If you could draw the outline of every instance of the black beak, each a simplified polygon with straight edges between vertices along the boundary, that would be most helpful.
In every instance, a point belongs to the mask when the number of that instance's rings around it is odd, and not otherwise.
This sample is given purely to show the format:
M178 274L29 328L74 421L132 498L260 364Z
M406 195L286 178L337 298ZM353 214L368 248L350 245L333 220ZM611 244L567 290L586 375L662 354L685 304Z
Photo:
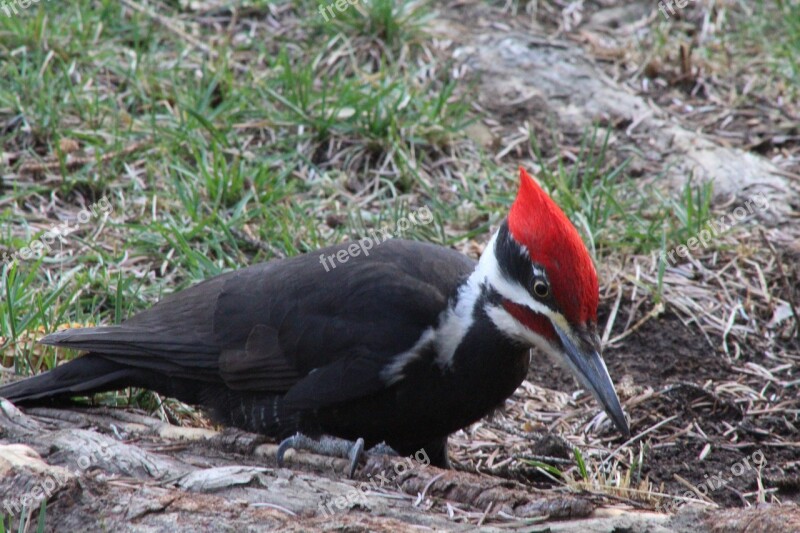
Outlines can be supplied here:
M598 348L588 343L581 343L590 345L581 350L572 339L560 327L553 325L559 337L570 368L584 386L590 390L601 405L620 433L626 437L630 437L630 430L612 381Z

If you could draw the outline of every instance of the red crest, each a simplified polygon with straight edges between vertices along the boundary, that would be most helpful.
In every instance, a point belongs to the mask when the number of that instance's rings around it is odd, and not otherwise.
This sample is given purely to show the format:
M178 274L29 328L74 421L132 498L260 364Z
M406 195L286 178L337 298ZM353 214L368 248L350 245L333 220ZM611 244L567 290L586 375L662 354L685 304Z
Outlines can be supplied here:
M551 292L568 320L574 324L584 324L590 321L596 322L599 291L596 271L591 258L577 230L562 210L524 169L520 167L520 189L508 216L509 229L513 238L527 249L532 261L544 267L551 285Z

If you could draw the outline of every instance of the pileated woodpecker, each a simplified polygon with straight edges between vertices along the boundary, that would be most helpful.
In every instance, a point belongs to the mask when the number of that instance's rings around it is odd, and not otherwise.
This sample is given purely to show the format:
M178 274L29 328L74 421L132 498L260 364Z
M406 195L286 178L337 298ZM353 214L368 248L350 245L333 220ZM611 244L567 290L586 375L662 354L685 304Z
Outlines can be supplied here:
M285 439L298 432L312 437L329 436L365 442L369 446L384 442L404 456L424 449L434 465L447 466L447 435L482 418L503 403L527 376L531 346L562 362L596 397L620 432L629 435L628 425L601 355L597 327L598 283L595 268L580 236L565 214L522 168L521 186L508 216L488 244L478 263L452 250L419 242L389 239L364 254L325 272L314 253L266 263L220 275L173 295L119 325L61 331L44 337L43 344L86 350L86 354L45 373L0 388L0 396L21 404L34 404L127 387L145 388L206 408L218 423ZM344 244L319 250L328 257L348 247Z

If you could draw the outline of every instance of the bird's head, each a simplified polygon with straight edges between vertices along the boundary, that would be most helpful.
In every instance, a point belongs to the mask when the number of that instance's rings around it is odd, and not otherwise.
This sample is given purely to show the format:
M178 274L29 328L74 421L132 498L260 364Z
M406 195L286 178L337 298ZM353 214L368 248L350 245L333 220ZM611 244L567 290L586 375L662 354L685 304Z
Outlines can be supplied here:
M493 296L487 300L487 313L498 328L512 339L540 349L571 370L581 383L593 393L620 432L629 436L629 428L600 351L600 339L597 332L597 312L599 293L597 274L591 258L577 230L559 207L525 170L520 169L520 189L507 219L495 235L481 258L479 269L485 273L484 280Z

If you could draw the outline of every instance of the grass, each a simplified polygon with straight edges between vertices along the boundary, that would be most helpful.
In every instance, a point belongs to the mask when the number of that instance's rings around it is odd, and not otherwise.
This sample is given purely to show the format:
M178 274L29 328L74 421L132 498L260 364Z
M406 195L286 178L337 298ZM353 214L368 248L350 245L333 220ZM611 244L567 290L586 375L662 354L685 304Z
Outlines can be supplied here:
M13 173L30 161L45 169L4 184L0 251L15 252L25 248L60 218L73 219L77 211L105 195L114 207L106 218L78 226L53 253L2 270L3 297L0 301L0 344L6 356L2 363L24 373L40 371L55 364L52 350L31 345L33 339L64 324L116 323L172 291L244 264L305 252L361 232L368 226L398 219L422 201L416 187L418 177L441 158L451 156L467 118L467 106L435 59L421 67L427 75L394 57L409 53L407 43L428 38L422 28L428 12L417 4L372 3L363 28L355 17L322 28L308 16L309 3L291 4L283 22L306 32L302 41L271 40L264 26L262 38L234 48L220 42L215 58L205 55L144 15L116 3L83 1L62 9L43 3L16 18L0 17L0 137ZM322 65L321 57L352 45L344 30L371 37L368 53L381 52L378 63ZM124 150L137 142L144 147L131 158ZM87 164L67 166L70 157L85 157ZM319 49L319 34L336 42ZM343 217L345 224L326 224L330 217Z
M322 33L330 37L348 36L352 39L363 39L379 47L382 53L393 60L409 52L409 49L425 46L425 41L429 38L427 27L434 17L433 4L430 0L395 1L389 0L371 0L363 3L357 2L342 13L336 12L335 17L331 17L328 10L325 17L321 14L313 19L313 26Z
M681 198L673 199L660 193L655 188L643 187L624 173L629 160L610 168L606 161L610 131L600 140L596 129L583 136L576 162L568 166L561 158L554 165L544 158L535 137L531 137L533 150L540 168L538 176L551 192L554 198L584 233L585 239L596 257L614 252L646 254L662 251L666 243L682 243L698 232L711 217L712 185L693 186L688 180Z
M684 92L690 94L699 90L719 96L732 107L760 104L765 98L782 106L797 100L800 83L800 69L797 58L800 53L800 4L795 0L758 1L718 2L709 8L691 4L666 21L659 12L656 24L651 25L647 36L638 41L640 55L644 64L657 59L659 74L668 79L681 79ZM680 52L682 47L690 51L691 72L684 72ZM701 87L709 84L710 89Z
M16 530L19 533L33 531L33 517L32 510L23 507L21 516L19 518L19 523ZM43 533L46 525L46 500L43 500L40 505L38 514L36 520L36 533ZM11 533L14 531L13 526L13 516L0 514L0 533Z
M792 0L777 0L772 3L759 0L748 6L747 15L743 20L741 34L729 36L735 45L741 45L739 38L761 46L769 52L766 56L773 73L773 82L779 84L789 98L797 98L800 85L800 64L797 59L800 55L800 3Z
M507 208L516 184L515 162L500 165L470 145L461 132L476 116L468 110L472 87L450 77L449 58L434 51L429 26L432 13L429 3L377 1L353 8L325 25L312 2L284 3L280 22L291 30L291 43L259 26L233 40L220 38L209 28L196 28L218 53L209 55L143 14L117 3L82 0L63 9L44 3L13 19L0 17L0 116L5 120L0 139L6 152L15 154L10 169L20 171L22 161L40 164L46 170L28 173L5 185L0 246L9 251L20 250L45 231L53 219L75 217L75 212L105 196L113 207L108 216L76 227L56 252L2 271L3 297L0 301L0 336L6 362L24 374L49 368L56 362L52 349L32 346L31 339L66 324L118 323L172 291L242 265L310 251L327 244L364 235L371 227L395 222L420 205L430 205L435 223L411 228L407 236L450 245L487 234ZM619 251L650 252L667 242L676 242L707 214L706 196L687 196L676 206L672 199L644 197L621 165L608 169L605 141L587 134L576 162L546 160L534 146L540 179L581 228L598 257ZM178 24L187 17L178 10L164 13ZM453 181L444 160L464 178ZM268 8L256 2L248 7L256 14ZM84 157L87 164L70 165L71 157Z
M617 460L609 462L598 462L591 458L586 456L577 448L573 449L574 465L566 469L562 469L548 463L536 460L524 459L523 462L533 467L543 475L572 492L589 493L615 496L641 502L654 503L654 497L657 493L648 479L641 476L641 468L644 462L645 446L640 445L638 455L632 455L627 462L627 468Z

